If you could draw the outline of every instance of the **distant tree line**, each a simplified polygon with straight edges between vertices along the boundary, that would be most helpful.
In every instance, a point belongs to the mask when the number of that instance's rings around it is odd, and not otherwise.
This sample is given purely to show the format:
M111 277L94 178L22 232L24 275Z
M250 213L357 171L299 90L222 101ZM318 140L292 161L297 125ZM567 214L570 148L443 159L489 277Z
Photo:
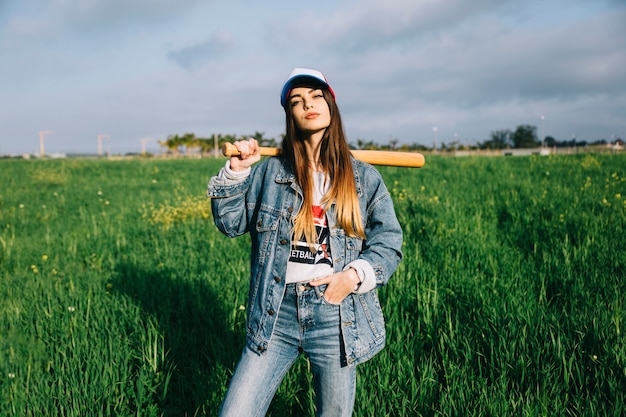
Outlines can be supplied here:
M583 140L578 141L574 136L571 140L558 141L553 136L546 136L542 142L537 136L537 126L527 125L519 125L514 131L507 129L501 129L492 131L488 140L472 145L465 145L455 141L448 143L442 142L439 146L439 150L444 151L450 150L495 149L493 150L516 148L516 149L544 147L581 147L589 145L607 145L607 141L603 139L590 142ZM279 147L283 136L278 141L274 138L266 138L264 133L258 131L251 135L229 135L217 134L207 138L198 137L192 133L169 135L166 140L158 141L159 145L164 148L166 153L174 155L211 154L217 146L218 150L225 143L250 138L256 139L262 147ZM350 144L351 149L374 150L393 150L411 152L421 152L433 150L433 147L415 143L411 144L399 144L399 140L391 138L386 144L381 144L374 141L359 138Z
M578 141L574 136L571 140L558 141L553 136L546 136L543 141L538 138L537 133L537 127L529 125L519 125L514 132L509 129L504 129L492 131L489 140L483 142L479 142L477 146L480 149L534 148L539 147L582 147L590 145L605 145L609 143L604 139L591 142L583 140Z
M216 134L209 138L198 137L193 133L186 133L182 135L169 135L166 140L158 141L159 145L165 149L166 153L175 155L206 154L213 152L216 147L219 149L226 142L233 142L239 140L246 139L251 137L257 140L261 146L268 147L276 147L278 142L273 138L265 138L263 132L256 132L252 135L244 135L244 136Z
M265 133L256 131L253 135L215 134L208 138L199 137L192 133L179 134L170 135L164 140L157 141L160 146L164 149L165 153L177 156L183 155L204 154L209 154L213 152L217 146L218 150L226 142L231 142L250 138L254 138L259 142L260 146L267 147L279 147L283 139L282 135L278 141L274 138L269 138L265 137ZM398 146L398 139L393 139L389 140L388 144L380 144L373 141L367 141L363 139L357 139L355 143L350 144L351 149L365 149L374 150L378 149L387 150L410 151L423 151L431 149L425 146L417 144L405 144Z

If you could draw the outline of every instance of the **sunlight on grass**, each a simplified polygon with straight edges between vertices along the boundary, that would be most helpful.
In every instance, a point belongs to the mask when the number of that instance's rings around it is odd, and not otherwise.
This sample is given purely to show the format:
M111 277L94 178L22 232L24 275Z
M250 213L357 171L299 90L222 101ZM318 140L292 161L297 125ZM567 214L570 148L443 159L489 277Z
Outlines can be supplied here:
M387 322L387 349L359 368L355 416L572 416L623 415L626 411L626 342L623 329L626 318L626 256L626 155L583 154L542 157L430 157L423 169L380 167L404 231L404 258L394 277L378 292ZM0 160L0 284L0 416L152 416L215 415L244 342L250 242L248 238L227 239L214 228L205 185L224 160L118 161L72 159L48 161ZM312 386L306 360L301 359L285 378L270 409L269 416L312 415Z

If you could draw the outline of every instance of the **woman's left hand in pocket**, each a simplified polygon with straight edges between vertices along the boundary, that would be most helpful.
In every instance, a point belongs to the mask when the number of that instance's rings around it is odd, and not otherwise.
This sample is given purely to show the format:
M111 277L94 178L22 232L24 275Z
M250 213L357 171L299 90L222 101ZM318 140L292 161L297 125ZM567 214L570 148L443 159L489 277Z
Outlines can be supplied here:
M349 294L353 292L355 288L360 282L357 274L355 270L351 268L347 269L347 270L324 277L310 282L310 286L319 286L324 284L328 284L323 294L324 299L329 303L334 304L340 304Z

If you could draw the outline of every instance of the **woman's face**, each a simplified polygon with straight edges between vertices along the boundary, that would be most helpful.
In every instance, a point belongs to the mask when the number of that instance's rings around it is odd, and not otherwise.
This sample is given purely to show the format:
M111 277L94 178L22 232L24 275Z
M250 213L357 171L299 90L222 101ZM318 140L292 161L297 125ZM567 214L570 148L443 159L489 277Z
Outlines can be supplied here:
M305 87L297 87L290 92L289 101L291 108L292 116L297 129L306 134L313 134L324 130L329 126L331 119L330 110L328 104L324 98L322 90L320 89Z

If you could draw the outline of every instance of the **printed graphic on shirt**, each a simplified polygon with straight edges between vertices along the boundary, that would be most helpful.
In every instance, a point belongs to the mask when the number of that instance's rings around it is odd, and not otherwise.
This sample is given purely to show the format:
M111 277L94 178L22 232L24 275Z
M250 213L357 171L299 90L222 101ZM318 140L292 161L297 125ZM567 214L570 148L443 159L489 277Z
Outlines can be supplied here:
M330 254L329 235L329 231L326 217L321 206L313 206L313 215L316 231L318 238L318 242L315 246L317 250L316 253L312 253L307 243L303 237L297 241L291 252L289 262L293 262L301 264L312 265L317 265L324 264L332 266L332 259Z

